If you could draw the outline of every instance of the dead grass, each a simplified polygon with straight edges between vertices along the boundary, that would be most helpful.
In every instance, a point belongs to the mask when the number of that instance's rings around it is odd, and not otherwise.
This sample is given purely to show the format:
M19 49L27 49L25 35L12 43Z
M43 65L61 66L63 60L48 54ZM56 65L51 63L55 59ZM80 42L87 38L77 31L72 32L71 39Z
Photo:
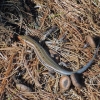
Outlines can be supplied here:
M1 17L0 24L1 24L0 29L0 92L1 100L57 100L99 100L100 96L100 58L98 52L97 58L94 63L90 69L83 73L84 86L80 89L78 89L73 86L68 90L64 92L61 92L59 86L59 80L62 75L55 73L55 75L51 75L48 71L38 60L34 52L34 49L27 44L22 44L17 38L16 34L27 34L40 39L44 34L50 26L57 25L60 31L58 35L52 34L50 38L47 38L46 44L48 47L51 55L59 54L58 58L54 58L59 62L62 61L68 64L67 68L74 70L78 69L85 65L90 60L93 55L94 49L90 47L84 48L86 41L86 35L90 35L94 37L96 36L100 36L100 4L99 0L43 0L29 0L26 2L23 0L13 0L16 2L9 0L9 2L4 2L0 10ZM15 87L17 83L23 84L32 89L32 91L27 92L23 92ZM64 34L66 34L65 39L66 41L61 42L57 41L62 38ZM34 14L38 14L34 20L35 16L32 14L31 10L33 10ZM22 1L23 1L24 5L22 7ZM37 3L35 7L33 3ZM40 9L33 9L37 7L36 6Z

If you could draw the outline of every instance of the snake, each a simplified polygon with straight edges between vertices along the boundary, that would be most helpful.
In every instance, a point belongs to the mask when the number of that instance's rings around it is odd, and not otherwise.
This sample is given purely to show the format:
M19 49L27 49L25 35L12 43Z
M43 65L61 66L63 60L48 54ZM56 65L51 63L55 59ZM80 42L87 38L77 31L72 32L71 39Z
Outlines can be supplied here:
M56 72L64 75L70 75L76 73L80 74L87 70L92 64L95 58L96 58L97 48L96 50L93 55L93 56L87 64L81 68L75 71L69 71L62 67L57 64L50 56L48 52L46 52L46 50L35 40L29 36L27 35L19 35L18 38L20 41L24 41L30 46L33 48L37 58L41 63L43 65L47 68L51 68L52 69Z

